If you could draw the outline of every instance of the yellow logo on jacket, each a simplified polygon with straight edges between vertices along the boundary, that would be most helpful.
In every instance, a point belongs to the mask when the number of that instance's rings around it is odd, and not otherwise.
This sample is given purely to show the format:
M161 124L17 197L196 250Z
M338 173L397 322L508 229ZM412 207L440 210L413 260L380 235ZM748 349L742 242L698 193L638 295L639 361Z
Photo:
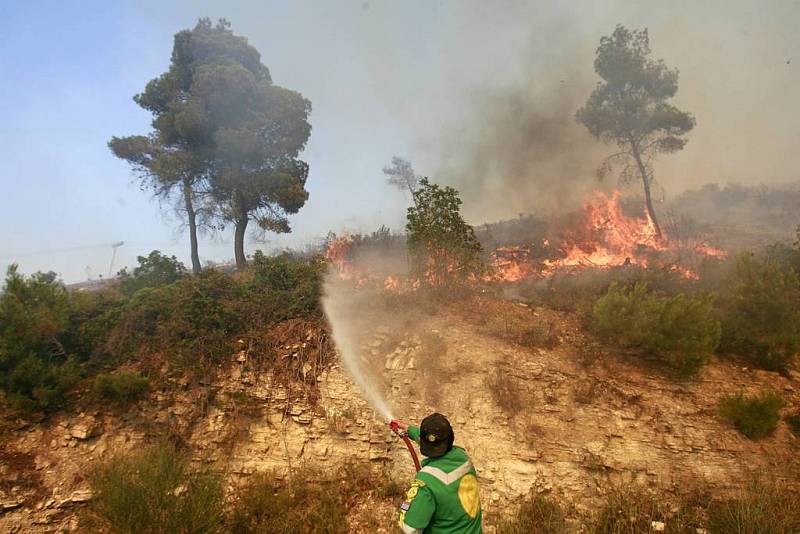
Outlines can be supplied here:
M458 496L463 509L473 520L477 516L480 509L480 502L478 486L478 482L476 478L473 474L466 474L460 481L458 491Z

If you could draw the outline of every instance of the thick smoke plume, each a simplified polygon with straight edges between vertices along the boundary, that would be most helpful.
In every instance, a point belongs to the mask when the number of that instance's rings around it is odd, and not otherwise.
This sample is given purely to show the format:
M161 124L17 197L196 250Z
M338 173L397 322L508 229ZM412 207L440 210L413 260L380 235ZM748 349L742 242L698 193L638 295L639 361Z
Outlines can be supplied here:
M543 83L535 79L514 86L476 96L470 106L474 113L445 138L437 175L444 183L452 184L461 191L468 217L476 222L512 218L522 213L560 211L573 208L584 199L590 190L602 187L595 178L596 166L603 156L602 148L574 119L575 110L582 104L587 84L575 76L565 76Z

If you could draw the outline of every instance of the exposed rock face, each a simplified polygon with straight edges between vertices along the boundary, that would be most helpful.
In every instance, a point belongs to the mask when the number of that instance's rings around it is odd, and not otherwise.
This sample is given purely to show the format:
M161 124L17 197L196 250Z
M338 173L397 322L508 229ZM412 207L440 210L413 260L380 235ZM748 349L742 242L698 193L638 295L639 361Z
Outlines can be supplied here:
M720 396L740 389L756 390L768 383L796 405L800 400L797 373L788 378L772 373L736 368L728 363L712 362L696 381L680 383L625 363L622 357L600 357L569 318L560 317L561 343L550 349L528 349L476 334L474 326L455 317L433 317L426 326L446 349L432 352L419 332L397 332L378 325L362 347L362 361L378 370L388 402L405 421L417 422L434 410L449 415L456 432L456 444L466 447L480 475L482 504L487 515L509 508L530 491L556 493L585 511L592 507L610 482L637 482L679 490L683 484L700 479L721 493L739 487L755 469L789 482L799 480L798 440L782 422L774 436L759 442L750 442L718 419L716 405ZM36 474L37 483L0 486L0 531L48 532L75 527L74 510L92 498L84 477L95 461L142 446L152 425L166 425L193 445L197 459L216 461L234 485L256 471L275 470L280 473L307 463L328 470L346 460L371 461L399 480L412 480L413 467L407 452L337 364L319 373L298 365L297 380L287 382L236 352L214 383L195 387L177 385L173 394L156 393L128 413L62 414L50 422L16 431L5 449L31 458L18 468L20 478ZM515 414L502 410L486 381L490 371L512 384L521 407ZM287 358L304 351L303 341L283 348Z

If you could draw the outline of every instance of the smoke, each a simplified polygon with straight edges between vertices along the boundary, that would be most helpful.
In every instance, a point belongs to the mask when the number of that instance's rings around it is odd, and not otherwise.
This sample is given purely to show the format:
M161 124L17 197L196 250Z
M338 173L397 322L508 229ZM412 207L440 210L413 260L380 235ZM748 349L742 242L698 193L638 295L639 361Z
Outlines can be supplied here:
M423 163L417 166L436 179L460 189L468 219L474 223L517 217L519 213L570 210L583 201L589 191L617 186L617 178L610 174L604 184L595 179L597 166L616 149L593 138L573 119L597 81L592 62L601 36L610 34L617 23L650 30L652 57L680 70L680 87L673 104L694 114L698 122L684 151L663 155L655 160L656 194L660 201L706 183L779 184L798 179L797 159L792 148L800 139L797 129L790 125L787 118L799 116L798 100L789 100L788 84L800 83L800 60L791 60L800 50L800 38L787 28L785 16L800 16L800 5L781 2L775 11L756 8L743 2L730 2L721 17L718 7L666 5L615 9L610 5L593 13L587 6L560 9L512 2L505 17L484 19L476 8L468 24L459 27L500 36L502 54L493 42L480 42L503 67L485 63L476 68L486 74L474 85L448 91L458 95L447 107L451 115L420 141L412 158ZM631 195L642 195L638 182L625 189ZM506 46L516 39L517 46Z
M796 126L800 103L792 89L800 85L800 37L795 28L800 6L795 0L775 0L768 8L746 0L659 3L511 0L500 3L459 0L388 2L376 0L329 3L293 3L278 15L273 6L246 0L219 5L203 0L191 3L191 11L230 18L236 31L249 37L280 84L300 91L313 102L313 132L307 153L311 169L309 203L293 222L296 234L319 235L345 226L364 231L383 224L401 229L409 199L388 187L380 170L395 154L408 158L419 173L460 190L467 218L473 224L516 217L521 212L569 209L582 201L587 190L617 185L614 176L599 184L594 174L599 163L615 149L593 139L573 118L597 82L592 63L601 36L612 33L616 24L649 29L653 56L680 70L680 87L674 104L694 114L698 122L684 150L655 160L656 176L669 198L708 182L777 183L798 178L800 130Z
M524 213L568 210L584 199L589 191L599 187L595 179L595 171L603 150L574 119L575 110L583 103L585 82L575 72L565 72L546 82L532 79L518 85L476 96L468 106L474 113L444 135L436 175L441 180L458 188L465 202L467 218L479 222L508 218Z

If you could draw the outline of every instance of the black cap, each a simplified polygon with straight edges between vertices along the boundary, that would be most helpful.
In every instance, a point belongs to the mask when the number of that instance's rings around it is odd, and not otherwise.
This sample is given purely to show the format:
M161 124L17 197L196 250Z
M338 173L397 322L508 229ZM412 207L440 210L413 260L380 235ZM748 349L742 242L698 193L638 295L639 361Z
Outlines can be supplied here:
M442 456L452 449L454 438L454 434L451 425L444 415L438 413L434 413L424 418L420 426L420 449L423 455L430 458L434 458Z

